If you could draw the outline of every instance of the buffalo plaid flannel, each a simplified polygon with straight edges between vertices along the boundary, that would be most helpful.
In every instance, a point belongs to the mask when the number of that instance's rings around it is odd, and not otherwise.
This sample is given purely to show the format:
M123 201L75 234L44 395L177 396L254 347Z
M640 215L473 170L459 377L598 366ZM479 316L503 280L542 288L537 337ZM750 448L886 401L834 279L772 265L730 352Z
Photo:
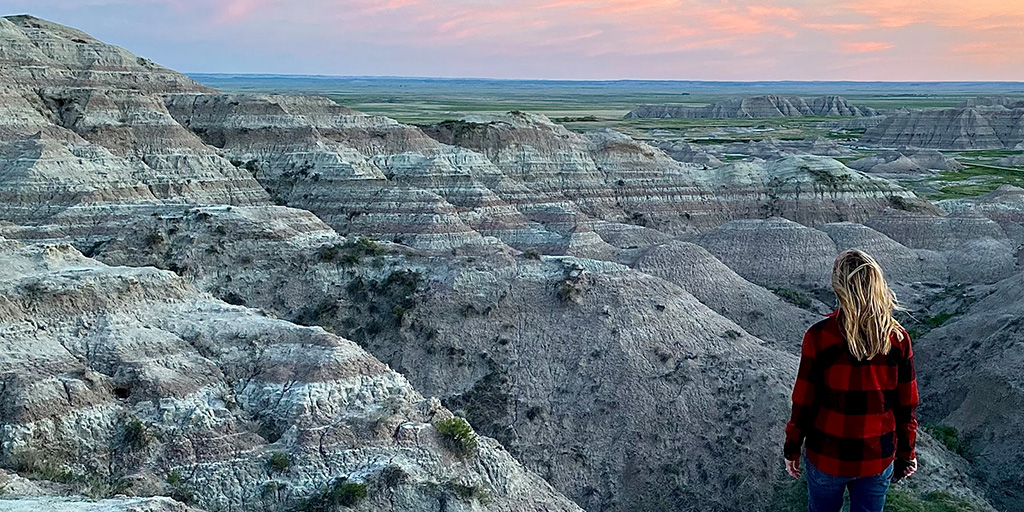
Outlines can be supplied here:
M792 414L786 428L785 459L797 460L806 440L806 454L811 463L824 473L844 477L859 477L880 474L897 457L907 459L914 458L917 425L915 410L919 401L911 343L908 335L900 342L894 338L890 354L877 356L865 361L858 361L849 353L838 322L836 310L808 329L803 340L798 373L792 396Z

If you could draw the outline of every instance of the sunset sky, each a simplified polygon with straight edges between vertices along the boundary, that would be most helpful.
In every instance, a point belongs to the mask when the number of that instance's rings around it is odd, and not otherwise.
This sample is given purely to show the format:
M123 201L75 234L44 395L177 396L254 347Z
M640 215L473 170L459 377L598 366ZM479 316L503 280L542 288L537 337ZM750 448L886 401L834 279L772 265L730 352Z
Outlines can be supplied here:
M576 79L791 80L1024 80L1024 0L728 0L2 0L4 14L27 13L79 28L97 37L184 72L204 72Z

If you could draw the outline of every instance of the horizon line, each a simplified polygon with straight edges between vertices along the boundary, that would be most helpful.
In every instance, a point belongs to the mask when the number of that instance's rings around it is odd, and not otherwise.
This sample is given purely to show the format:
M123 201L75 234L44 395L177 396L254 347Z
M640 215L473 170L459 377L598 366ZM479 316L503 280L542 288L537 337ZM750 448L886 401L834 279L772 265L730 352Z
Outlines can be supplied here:
M760 79L740 80L707 79L666 79L624 78L594 79L572 78L521 78L420 76L410 75L343 75L321 74L245 72L181 72L188 76L223 76L256 78L265 77L337 79L396 79L421 80L528 81L553 82L674 82L707 83L735 83L744 84L767 83L845 83L868 84L1016 84L1024 86L1024 80L863 80L841 79L834 80L812 79L805 80L789 79Z

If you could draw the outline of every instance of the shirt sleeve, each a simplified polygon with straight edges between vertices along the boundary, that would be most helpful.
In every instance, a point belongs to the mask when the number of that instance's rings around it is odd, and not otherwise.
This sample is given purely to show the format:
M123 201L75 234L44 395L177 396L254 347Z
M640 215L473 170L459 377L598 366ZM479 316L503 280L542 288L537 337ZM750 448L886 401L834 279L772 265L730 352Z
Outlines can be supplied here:
M790 419L786 427L786 437L784 447L784 457L789 460L798 460L807 431L813 424L815 413L815 402L814 397L816 385L813 377L815 357L816 356L814 339L810 329L804 335L798 372L792 395L792 410Z
M896 456L900 458L911 459L916 456L915 444L917 435L918 423L916 417L916 411L919 401L912 347L909 335L903 330L906 342L905 357L901 358L898 370L898 402L894 410L896 425L897 446Z

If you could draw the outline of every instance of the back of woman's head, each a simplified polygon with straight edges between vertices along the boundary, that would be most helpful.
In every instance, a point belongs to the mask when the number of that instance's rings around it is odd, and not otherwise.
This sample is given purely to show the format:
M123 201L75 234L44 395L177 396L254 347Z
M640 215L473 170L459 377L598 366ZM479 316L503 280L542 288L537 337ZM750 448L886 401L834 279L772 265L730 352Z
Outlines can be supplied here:
M847 250L838 255L833 266L832 277L832 285L839 303L839 322L846 339L850 353L858 360L870 359L878 354L888 354L891 348L890 336L894 333L902 340L902 327L893 316L893 311L900 308L893 293L886 283L880 266L870 255L859 250Z

